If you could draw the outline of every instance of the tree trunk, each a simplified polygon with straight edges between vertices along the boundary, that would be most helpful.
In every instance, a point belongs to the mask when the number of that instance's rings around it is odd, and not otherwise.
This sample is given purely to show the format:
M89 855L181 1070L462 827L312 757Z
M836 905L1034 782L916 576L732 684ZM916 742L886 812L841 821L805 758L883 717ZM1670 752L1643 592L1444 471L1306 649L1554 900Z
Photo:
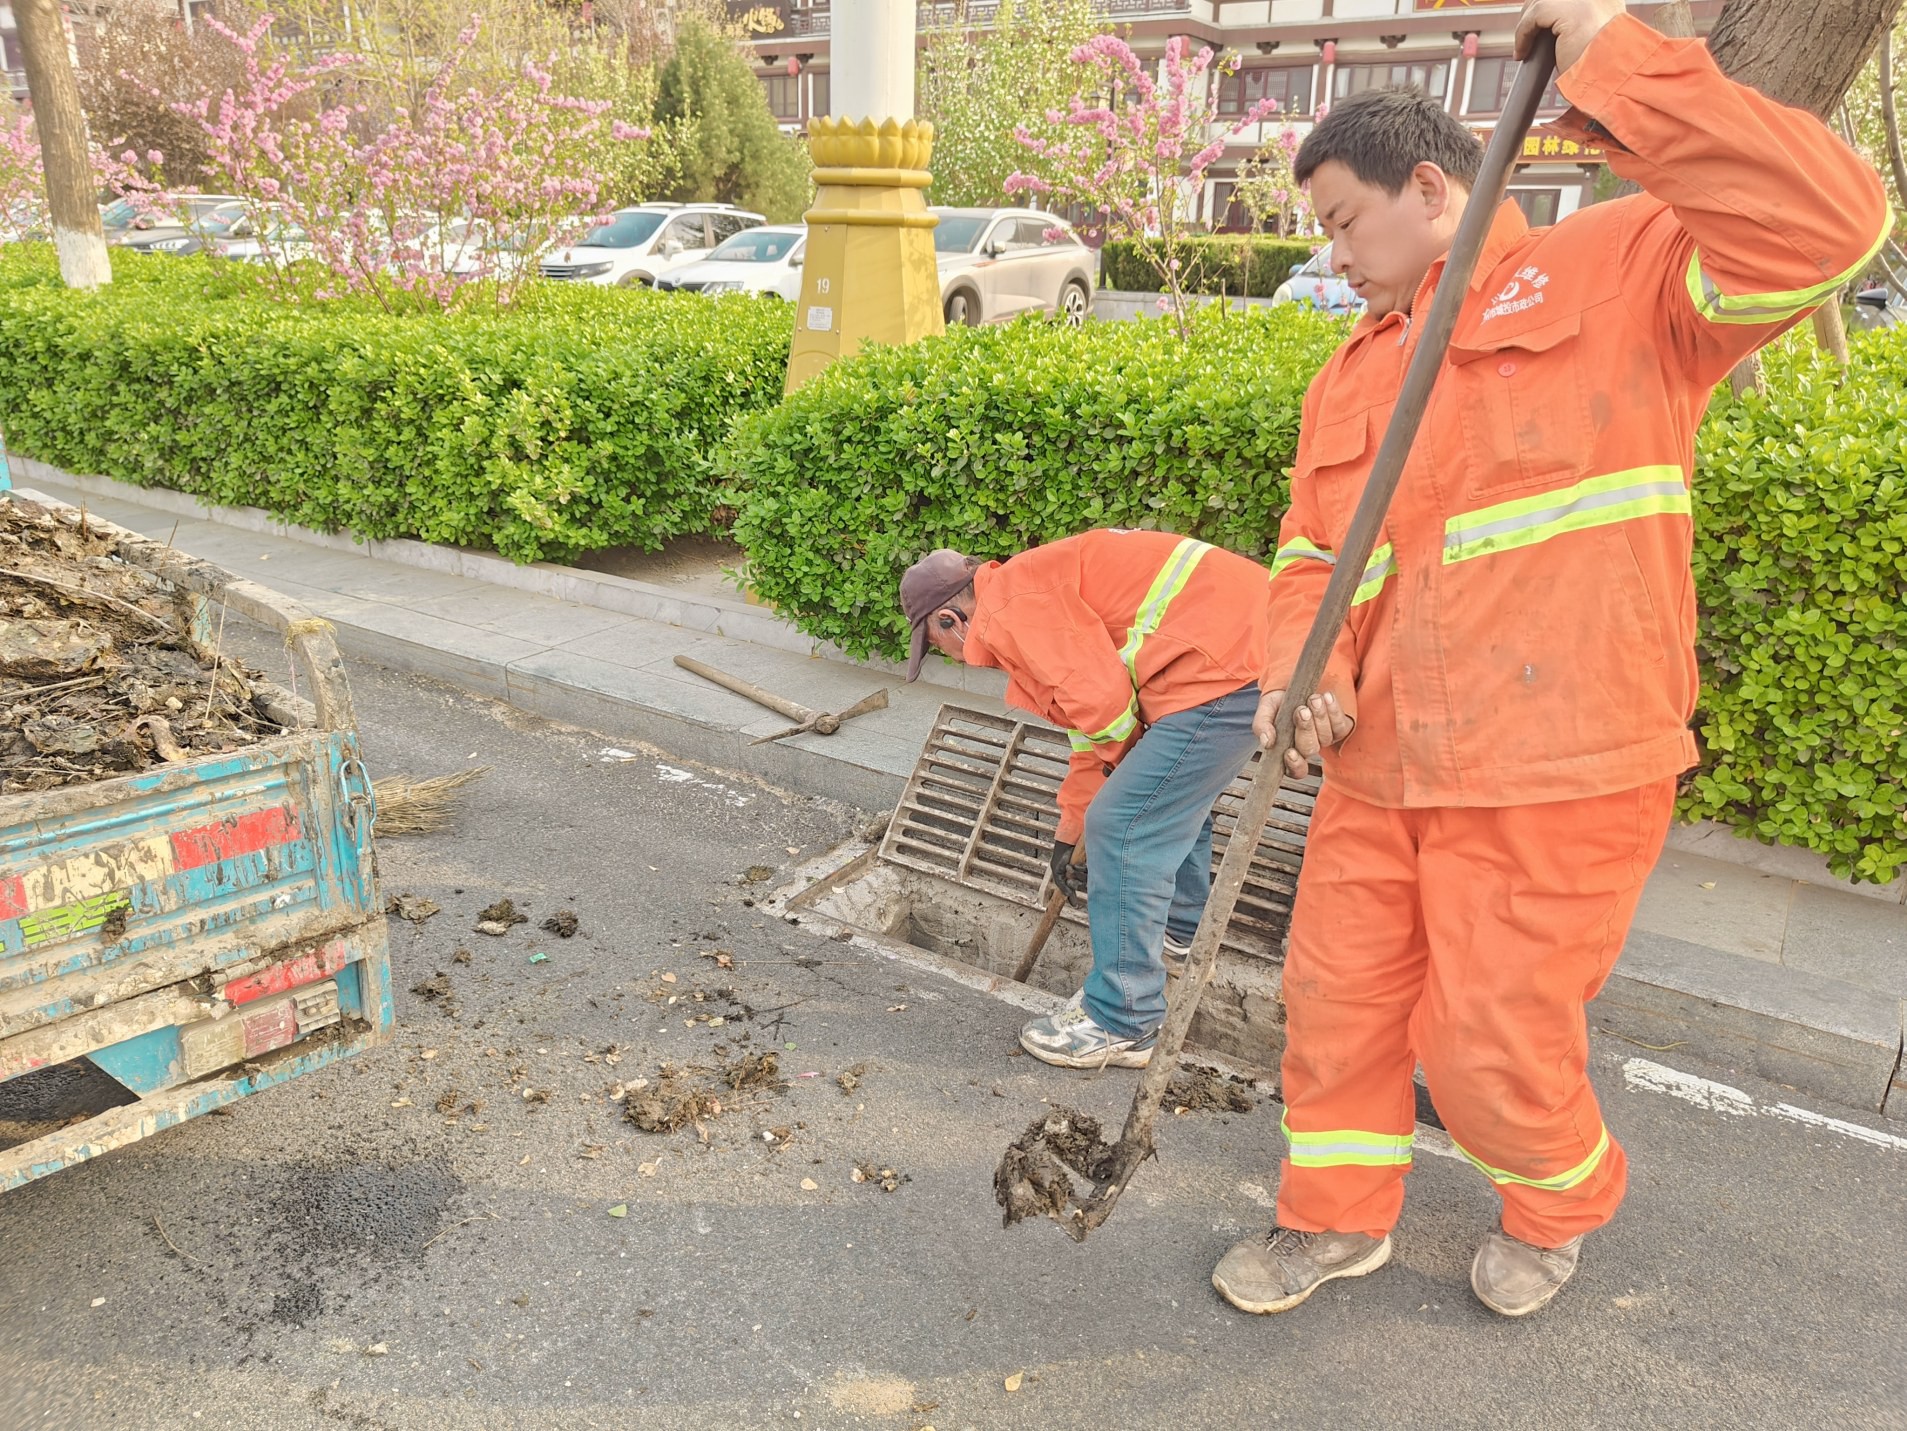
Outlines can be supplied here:
M1709 36L1709 46L1723 72L1777 100L1828 119L1899 13L1904 0L1729 0Z
M58 0L12 0L43 164L51 226L63 281L71 288L93 288L110 282L111 275L88 150L88 139L65 29Z
M1907 153L1904 149L1894 92L1895 77L1892 60L1892 29L1885 31L1880 42L1878 72L1880 105L1886 149L1895 184L1897 203L1907 207Z
M1655 10L1648 18L1649 24L1664 35L1673 38L1693 38L1697 33L1689 0L1671 0Z

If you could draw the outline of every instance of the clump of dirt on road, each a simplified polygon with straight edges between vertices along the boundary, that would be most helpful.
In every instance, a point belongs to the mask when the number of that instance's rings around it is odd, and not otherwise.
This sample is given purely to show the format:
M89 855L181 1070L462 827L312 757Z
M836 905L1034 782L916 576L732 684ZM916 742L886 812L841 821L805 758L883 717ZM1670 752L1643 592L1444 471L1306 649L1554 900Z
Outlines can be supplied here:
M480 911L477 917L480 923L502 924L506 927L528 922L528 916L520 912L509 897L504 897Z
M777 1089L782 1086L778 1057L774 1052L749 1053L725 1064L722 1069L723 1079L732 1090Z
M1175 1113L1220 1112L1250 1113L1256 1106L1256 1099L1242 1081L1207 1067L1196 1066L1177 1075L1168 1086L1162 1106Z
M735 1100L724 1095L784 1091L777 1055L768 1052L747 1054L726 1062L714 1070L697 1068L683 1070L664 1063L654 1083L624 1094L625 1118L643 1131L665 1133L719 1117L736 1106Z
M0 732L0 794L39 791L125 775L241 748L283 734L290 716L281 691L256 672L193 639L191 596L116 554L118 540L77 514L69 518L17 499L0 503Z
M871 1184L888 1193L896 1192L903 1183L910 1182L912 1178L893 1167L881 1165L871 1161L864 1161L855 1165L851 1174L851 1181L860 1184Z
M543 921L540 927L543 931L564 939L572 938L579 929L579 919L573 911L563 910Z

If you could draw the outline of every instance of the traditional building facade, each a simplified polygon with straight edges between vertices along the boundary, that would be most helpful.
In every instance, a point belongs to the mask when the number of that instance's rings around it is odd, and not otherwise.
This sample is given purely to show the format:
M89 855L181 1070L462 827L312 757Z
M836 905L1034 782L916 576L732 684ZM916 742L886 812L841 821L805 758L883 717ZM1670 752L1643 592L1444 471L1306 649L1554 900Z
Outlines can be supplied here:
M1240 67L1221 87L1220 113L1241 115L1265 97L1280 103L1279 119L1243 133L1209 175L1199 210L1203 222L1220 230L1244 228L1246 216L1231 200L1237 167L1285 123L1305 132L1318 108L1368 88L1413 84L1440 98L1450 111L1487 138L1501 113L1515 67L1511 49L1521 0L1097 0L1096 9L1145 57L1161 56L1173 35L1239 57ZM775 0L781 29L752 40L759 74L775 116L792 129L830 111L831 12L827 0ZM1548 224L1593 201L1606 167L1602 154L1554 136L1531 136L1510 191L1534 224ZM994 21L999 0L920 0L917 18L923 45L934 32L957 24L981 32ZM1699 32L1707 33L1722 9L1722 0L1695 0L1691 7ZM1559 115L1565 104L1553 85L1545 98L1544 115ZM1630 7L1646 21L1659 6L1640 2Z

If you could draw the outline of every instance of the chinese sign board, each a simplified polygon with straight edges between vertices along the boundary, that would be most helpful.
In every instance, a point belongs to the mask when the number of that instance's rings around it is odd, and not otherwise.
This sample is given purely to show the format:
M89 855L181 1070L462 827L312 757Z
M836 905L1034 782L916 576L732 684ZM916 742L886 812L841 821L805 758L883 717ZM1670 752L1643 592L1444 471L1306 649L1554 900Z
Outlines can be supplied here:
M1555 134L1538 132L1525 136L1518 162L1523 163L1555 162L1570 163L1604 163L1607 159L1606 151L1599 145L1580 141ZM1492 137L1492 130L1478 131L1478 139L1487 145Z

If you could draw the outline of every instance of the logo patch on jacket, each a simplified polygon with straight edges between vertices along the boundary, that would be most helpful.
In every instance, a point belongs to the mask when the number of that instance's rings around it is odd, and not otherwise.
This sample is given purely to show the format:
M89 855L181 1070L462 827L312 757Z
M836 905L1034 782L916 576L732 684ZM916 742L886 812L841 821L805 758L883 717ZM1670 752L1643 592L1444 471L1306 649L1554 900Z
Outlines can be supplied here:
M1532 264L1520 270L1494 297L1481 316L1480 322L1488 322L1497 318L1529 310L1542 304L1545 296L1543 291L1550 282L1549 274Z

